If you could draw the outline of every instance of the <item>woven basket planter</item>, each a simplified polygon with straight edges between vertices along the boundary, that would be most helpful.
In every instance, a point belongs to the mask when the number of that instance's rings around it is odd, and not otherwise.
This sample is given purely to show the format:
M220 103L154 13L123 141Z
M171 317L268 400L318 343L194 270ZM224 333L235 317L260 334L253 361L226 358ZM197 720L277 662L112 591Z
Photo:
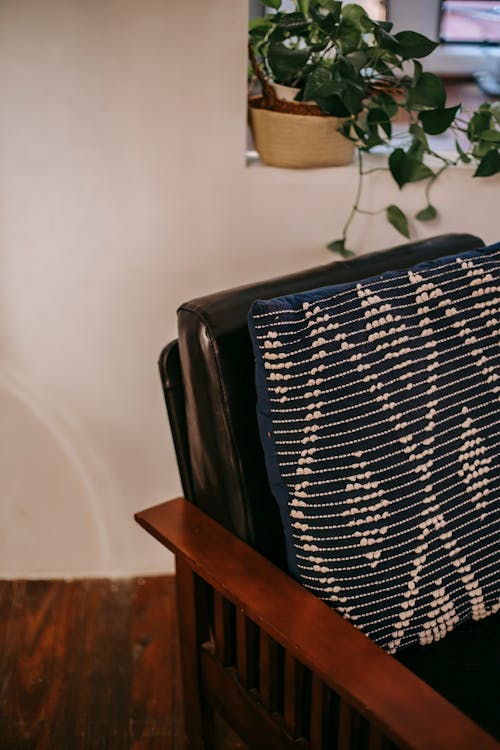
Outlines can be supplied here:
M292 114L254 107L250 105L250 122L256 148L263 163L272 166L290 168L311 168L347 165L352 162L355 145L336 130L345 121L335 117L315 115Z

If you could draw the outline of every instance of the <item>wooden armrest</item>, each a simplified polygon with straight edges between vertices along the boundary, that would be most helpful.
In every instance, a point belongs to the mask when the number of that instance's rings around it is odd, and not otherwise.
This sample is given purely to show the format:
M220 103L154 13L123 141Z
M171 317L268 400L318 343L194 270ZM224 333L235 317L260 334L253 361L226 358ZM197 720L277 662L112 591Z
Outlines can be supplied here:
M136 514L138 523L191 567L196 573L237 607L332 689L367 718L375 723L401 747L425 750L499 750L500 745L466 716L319 599L249 546L187 501L179 498Z

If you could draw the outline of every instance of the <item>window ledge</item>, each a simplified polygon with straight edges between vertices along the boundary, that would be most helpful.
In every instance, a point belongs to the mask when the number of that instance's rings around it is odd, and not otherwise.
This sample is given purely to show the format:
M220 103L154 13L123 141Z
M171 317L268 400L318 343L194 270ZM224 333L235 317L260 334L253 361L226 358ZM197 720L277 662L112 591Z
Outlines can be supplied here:
M310 183L341 184L357 175L357 160L356 156L352 163L346 166L303 169L282 168L269 166L262 163L256 151L250 150L246 152L246 171L249 178L253 180L279 183L298 184ZM380 146L364 156L364 170L386 168L389 149ZM446 158L456 158L456 152L453 147L453 140L448 136L435 136L428 139L433 150L438 154ZM478 166L474 164L465 165L461 162L454 168L472 172ZM438 158L434 157L426 161L433 170L443 164Z

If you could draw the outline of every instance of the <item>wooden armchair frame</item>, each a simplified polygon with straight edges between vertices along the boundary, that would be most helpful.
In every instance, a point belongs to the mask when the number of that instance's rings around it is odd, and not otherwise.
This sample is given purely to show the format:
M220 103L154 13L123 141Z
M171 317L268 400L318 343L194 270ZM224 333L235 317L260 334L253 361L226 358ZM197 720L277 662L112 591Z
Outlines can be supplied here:
M499 744L465 715L293 579L182 497L137 514L136 521L176 555L176 580L187 737L193 750L213 750L215 744L213 717L216 710L246 743L257 750L391 750L396 747L414 750L498 750Z
M184 303L178 310L178 340L167 345L160 356L160 372L184 493L188 500L178 499L137 514L138 522L176 555L178 608L187 733L193 750L215 749L214 712L218 712L253 750L392 750L397 747L423 750L500 750L500 745L468 717L284 572L284 537L278 509L269 486L257 428L253 355L246 317L252 302L336 283L349 282L483 245L479 238L467 234L436 237L213 294ZM473 692L485 673L487 686L492 684L488 670L480 671L484 659L490 663L489 652L474 649L475 630L455 668L465 670L468 657L480 659L474 682L463 684ZM456 672L446 669L446 653L435 663L453 683ZM485 703L489 711L494 710L493 698ZM457 701L458 705L471 706L471 701ZM483 716L481 711L471 711L471 716Z

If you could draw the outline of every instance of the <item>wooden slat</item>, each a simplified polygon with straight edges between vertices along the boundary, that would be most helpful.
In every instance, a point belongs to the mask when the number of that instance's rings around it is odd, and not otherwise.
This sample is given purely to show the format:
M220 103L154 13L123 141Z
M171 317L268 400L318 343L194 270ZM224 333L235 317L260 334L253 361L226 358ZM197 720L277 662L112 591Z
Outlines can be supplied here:
M224 666L230 666L234 664L235 658L235 635L234 608L219 592L214 591L214 632L216 652L217 656Z
M351 727L352 709L345 701L341 701L340 707L339 718L338 749L339 750L351 750Z
M358 750L360 743L360 716L358 712L344 700L340 701L339 714L338 741L338 750Z
M236 613L236 637L237 659L237 671L240 682L247 690L254 689L257 685L258 657L258 643L257 639L258 633L255 626L244 614L240 609Z
M324 750L324 721L325 699L325 689L323 684L315 674L312 678L311 699L311 713L310 740L311 750Z
M259 630L259 692L262 703L271 714L278 709L278 648L277 643L263 630Z
M297 658L345 700L362 713L370 722L374 718L384 733L400 747L424 750L499 750L499 744L447 701L317 598L247 545L185 500L181 498L140 513L136 517L140 524L230 600L287 650L293 651ZM314 638L311 638L311 623L314 623Z
M292 737L296 738L303 735L304 714L303 695L304 679L305 669L288 651L285 655L284 705L284 716L285 726L288 732Z
M320 679L314 674L312 678L311 697L310 743L312 750L325 750L327 740L325 722L325 715L327 708L326 690L324 685Z
M375 725L371 725L370 729L369 740L369 750L387 750L388 746L388 743L383 734Z
M261 704L240 685L235 669L222 667L219 661L208 648L202 650L201 658L203 681L208 698L214 705L217 711L240 736L255 750L309 750L308 745L304 740L292 740L283 729L282 723L276 721Z
M310 738L311 750L330 750L336 746L339 728L339 706L340 702L338 696L325 686L317 676L312 674L311 701Z
M208 704L200 699L201 693L200 653L201 644L209 640L209 622L208 609L203 609L207 602L202 601L203 591L195 573L183 560L176 560L176 579L177 605L180 639L180 655L183 687L185 728L192 750L209 750L215 747L214 715Z

